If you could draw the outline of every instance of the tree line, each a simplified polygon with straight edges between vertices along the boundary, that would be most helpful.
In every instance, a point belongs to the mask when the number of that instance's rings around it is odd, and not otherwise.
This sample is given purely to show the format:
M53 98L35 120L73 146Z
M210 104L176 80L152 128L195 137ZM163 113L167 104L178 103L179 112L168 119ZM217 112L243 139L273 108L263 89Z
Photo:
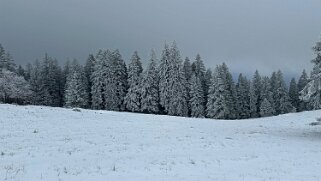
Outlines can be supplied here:
M321 109L321 91L315 80L321 72L321 61L320 57L321 43L317 43L314 49L317 57L313 62L315 66L309 77L304 69L298 81L293 78L288 87L280 69L269 76L261 76L258 70L250 80L241 73L235 81L228 67L225 63L216 66L214 70L206 68L200 55L196 55L195 60L191 61L187 56L183 62L179 49L174 41L171 45L165 44L159 60L152 49L148 63L144 71L138 52L134 52L127 66L118 50L100 50L94 55L90 53L84 65L80 64L77 60L67 61L63 67L59 65L58 61L46 54L41 61L37 60L33 63L25 66L16 66L10 54L0 45L0 102L51 106L58 107L77 107L89 109L117 111L124 111L154 114L163 114L175 116L222 119L243 119L263 117L295 112L317 109Z

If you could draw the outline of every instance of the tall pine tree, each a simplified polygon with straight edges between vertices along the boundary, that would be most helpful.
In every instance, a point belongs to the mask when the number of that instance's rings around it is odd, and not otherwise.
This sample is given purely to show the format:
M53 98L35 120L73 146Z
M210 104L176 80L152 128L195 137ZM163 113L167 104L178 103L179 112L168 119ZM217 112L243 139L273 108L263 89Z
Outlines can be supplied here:
M259 116L259 114L260 110L259 110L261 102L262 102L261 95L261 90L262 86L261 77L258 71L256 71L254 75L253 79L250 86L250 113L252 118L260 117Z
M199 77L194 73L193 73L191 78L190 91L190 99L191 113L191 117L197 117L201 118L205 117L205 110L204 105L205 103L204 94L201 81Z
M246 119L250 117L250 104L249 89L250 91L249 85L249 81L241 74L240 73L238 80L238 82L236 86L236 102L237 118L242 119Z
M139 112L141 109L141 74L143 71L142 65L140 61L140 57L138 55L137 51L135 51L131 58L131 61L129 65L128 72L128 80L129 88L124 100L125 105L127 110L131 111L132 112Z
M148 66L146 70L143 74L141 92L141 111L145 113L152 113L156 114L159 113L159 106L160 108L159 101L159 78L157 70L156 60L156 56L154 51L152 49L151 56Z
M316 44L313 48L316 58L311 61L314 65L313 69L311 73L310 79L309 81L302 91L300 92L301 94L300 99L308 103L308 104L311 109L320 109L321 107L321 41L320 41L316 43Z
M65 93L65 106L68 107L75 107L88 108L88 101L89 93L87 87L87 80L85 75L84 68L76 61L78 60L74 60L72 64L70 73L67 76L66 88Z

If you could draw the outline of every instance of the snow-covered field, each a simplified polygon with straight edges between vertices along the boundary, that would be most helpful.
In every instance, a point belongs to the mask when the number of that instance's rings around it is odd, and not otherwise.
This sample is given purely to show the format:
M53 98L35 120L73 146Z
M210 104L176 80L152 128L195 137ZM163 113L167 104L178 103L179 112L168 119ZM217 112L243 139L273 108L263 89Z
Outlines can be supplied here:
M224 180L228 181L235 180L239 181L246 180L286 180L293 181L298 180L313 181L321 180L321 126L312 127L307 125L321 115L321 111L307 112L260 119L231 121L221 121L206 119L197 119L101 111L80 110L82 112L75 112L70 109L30 106L2 105L0 107L0 180L16 180L35 181L42 180L49 181L53 180L72 181L110 181L114 180L121 181L174 181L178 180L187 181Z

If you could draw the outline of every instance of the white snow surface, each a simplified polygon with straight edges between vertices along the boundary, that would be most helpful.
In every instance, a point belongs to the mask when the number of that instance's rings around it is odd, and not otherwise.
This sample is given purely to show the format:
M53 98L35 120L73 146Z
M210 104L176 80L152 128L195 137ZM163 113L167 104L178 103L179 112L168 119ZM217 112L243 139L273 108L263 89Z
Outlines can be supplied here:
M70 109L33 106L19 106L0 104L0 180L47 181L117 181L205 181L222 180L231 181L254 180L252 181L269 180L294 181L298 180L311 181L321 180L321 126L308 125L321 115L321 111L316 111L290 114L268 118L228 121L220 120L185 118L164 116L89 110L74 111Z

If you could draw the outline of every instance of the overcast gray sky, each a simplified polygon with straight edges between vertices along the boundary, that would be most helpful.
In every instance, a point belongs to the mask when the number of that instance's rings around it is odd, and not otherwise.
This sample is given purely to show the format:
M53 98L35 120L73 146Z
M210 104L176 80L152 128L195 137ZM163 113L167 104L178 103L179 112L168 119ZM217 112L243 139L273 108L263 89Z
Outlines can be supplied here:
M151 48L155 48L159 56L164 43L176 40L183 56L190 56L193 60L196 54L200 53L206 65L212 67L221 62L226 62L234 73L245 72L251 75L257 68L264 74L280 68L288 75L293 75L301 72L303 68L309 69L311 66L309 61L314 57L311 48L319 38L321 30L321 0L156 0L27 0L0 0L0 42L14 57L17 62L24 64L42 58L45 52L62 61L74 58L84 61L90 53L94 53L100 48L119 48L125 60L128 61L132 53L137 49L144 62L147 58Z

